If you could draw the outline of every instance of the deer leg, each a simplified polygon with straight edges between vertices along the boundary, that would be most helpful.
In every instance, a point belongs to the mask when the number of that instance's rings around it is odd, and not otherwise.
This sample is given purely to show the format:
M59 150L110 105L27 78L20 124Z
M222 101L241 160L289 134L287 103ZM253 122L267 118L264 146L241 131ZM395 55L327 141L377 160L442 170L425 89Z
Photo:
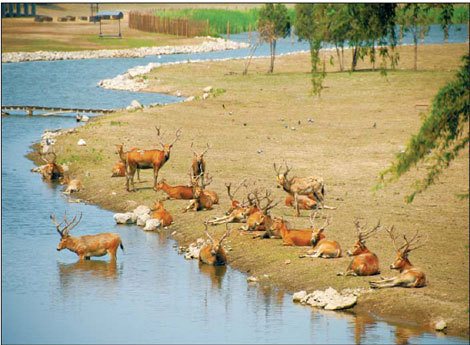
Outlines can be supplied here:
M299 209L297 194L298 193L294 193L294 194L295 210L296 208L295 215L296 217L300 216Z
M137 170L137 178L139 182L141 182L140 177L140 168L135 169Z
M159 170L158 167L154 167L154 184L153 188L156 192L157 191L156 187L158 178L158 174Z

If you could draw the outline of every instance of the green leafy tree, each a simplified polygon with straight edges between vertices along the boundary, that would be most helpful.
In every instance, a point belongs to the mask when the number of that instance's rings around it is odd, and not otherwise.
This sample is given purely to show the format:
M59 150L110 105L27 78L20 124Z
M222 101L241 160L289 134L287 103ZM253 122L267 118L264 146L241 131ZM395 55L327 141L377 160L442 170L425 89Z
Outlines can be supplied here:
M423 39L428 30L424 29L424 28L428 22L428 18L427 13L429 11L429 7L425 4L413 3L411 4L406 4L402 9L402 14L400 18L401 23L404 27L405 32L409 32L412 34L414 46L414 70L417 70L418 46L418 39L420 35L423 35Z
M262 33L262 37L263 41L269 43L270 47L270 55L271 57L269 73L272 73L274 69L274 64L277 39L284 38L290 33L290 18L286 6L282 4L276 4L268 3L260 9L257 24L257 28L260 33Z
M447 44L448 42L448 25L452 24L452 18L454 14L454 8L453 4L434 4L434 6L436 6L441 9L440 13L439 14L438 19L441 24L441 27L444 33L444 37Z
M322 44L322 37L316 16L316 7L320 5L310 3L295 4L295 26L297 35L300 40L305 40L309 43L311 59L311 72L312 94L320 96L322 87L322 82L326 75L324 70L320 72L320 59L319 54Z
M399 178L413 167L420 163L428 163L426 178L414 182L414 191L406 197L406 202L410 203L418 193L422 192L432 185L443 171L469 143L469 129L470 103L469 56L463 56L464 65L456 75L456 80L450 82L440 90L434 98L431 110L423 122L418 134L411 137L404 152L398 154L395 160L390 167L380 173L380 182L373 188L378 189L392 182L396 182ZM468 199L468 190L465 195Z

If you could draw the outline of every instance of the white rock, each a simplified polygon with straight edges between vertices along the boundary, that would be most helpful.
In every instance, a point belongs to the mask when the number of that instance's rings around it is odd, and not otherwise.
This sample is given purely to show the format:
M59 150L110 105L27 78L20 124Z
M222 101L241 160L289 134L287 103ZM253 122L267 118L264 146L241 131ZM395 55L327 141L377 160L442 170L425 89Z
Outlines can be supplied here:
M213 87L212 86L208 86L203 89L204 93L208 93L212 91Z
M129 212L125 213L115 213L113 217L117 224L130 224L134 223L133 216L133 214Z
M436 322L434 326L435 330L439 331L443 331L443 330L448 327L447 326L446 322L444 320L440 320Z
M81 122L87 122L89 121L89 117L85 115L82 115L80 119Z
M161 228L161 224L160 220L156 219L148 219L143 230L148 231L154 231L160 228Z
M137 220L136 222L138 226L142 226L141 227L146 225L147 220L148 220L152 217L148 214L139 214L141 215L137 215Z
M249 276L248 278L247 276L247 281L250 282L257 282L258 280L257 278L253 276Z
M196 98L193 96L191 96L187 98L183 101L185 102L189 102L194 100Z
M179 91L177 91L176 94L177 97L181 97L182 95L183 94Z
M130 105L132 107L137 109L139 108L143 108L143 107L137 100L133 100Z
M307 294L307 292L303 290L298 292L297 292L293 294L293 302L300 302Z
M209 96L209 94L208 93L204 93L202 97L203 100L204 98L204 100L208 98Z
M357 297L353 295L345 296L341 296L340 294L340 296L333 300L329 301L329 303L323 308L326 310L339 310L346 309L350 308L355 305L357 301Z
M144 205L141 205L134 209L133 213L137 216L145 214L149 214L150 213L150 209L149 207Z
M85 146L86 144L85 140L84 139L80 139L77 144L80 146Z

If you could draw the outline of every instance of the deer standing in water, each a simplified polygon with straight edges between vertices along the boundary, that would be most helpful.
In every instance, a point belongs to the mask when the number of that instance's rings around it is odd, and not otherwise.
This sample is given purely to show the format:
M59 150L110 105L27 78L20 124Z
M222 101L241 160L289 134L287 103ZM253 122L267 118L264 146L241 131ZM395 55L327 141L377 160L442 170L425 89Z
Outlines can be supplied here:
M406 235L403 236L405 242L401 247L397 248L396 241L396 237L394 234L394 225L390 228L386 228L386 230L389 234L392 240L395 249L397 253L395 260L390 266L391 269L397 269L401 273L397 276L392 278L383 278L379 281L369 281L371 288L383 288L399 286L411 288L418 288L426 285L426 278L425 274L421 269L416 267L411 264L408 258L408 255L411 251L422 247L425 243L418 244L422 238L417 230L415 234L408 242Z
M93 256L102 256L109 254L111 260L115 262L117 249L120 246L122 250L124 249L119 235L114 233L102 233L95 235L86 235L79 237L73 237L69 235L69 231L76 227L82 219L82 214L80 214L80 218L76 222L76 216L69 222L66 218L66 213L64 213L63 221L59 224L56 220L55 215L51 215L50 218L56 226L57 230L61 237L57 250L68 249L78 255L80 261L85 259L88 260ZM61 230L61 226L65 223L65 225Z
M354 222L356 230L357 239L352 248L353 249L347 251L348 256L354 256L345 273L340 272L338 275L355 276L365 276L379 274L379 260L376 254L375 254L368 249L365 244L365 240L375 235L377 231L381 229L379 220L376 226L370 229L366 230L360 224L359 216Z
M315 176L303 177L293 177L289 179L287 177L288 173L292 169L287 166L287 163L285 163L286 168L284 172L281 172L281 167L277 168L276 164L274 162L274 169L276 173L276 178L280 186L288 193L294 196L295 216L300 216L298 197L300 195L306 195L313 194L316 202L324 207L324 200L325 190L324 185L323 178Z
M208 238L210 239L211 243L210 245L207 245L200 249L199 260L202 263L210 265L224 265L227 263L227 259L225 251L222 245L223 240L229 235L230 231L227 227L226 223L226 231L223 235L219 240L215 239L211 236L207 230L208 224L207 222L204 222L205 229L204 231Z
M177 129L175 133L175 139L169 144L164 144L161 136L159 127L155 127L157 131L157 135L161 144L162 150L142 150L127 152L124 157L126 162L126 187L127 191L131 191L128 184L132 184L132 192L135 191L134 180L134 176L137 168L144 169L153 169L154 177L154 182L153 189L157 191L156 187L158 178L158 172L169 159L171 149L176 141L178 140L181 133L181 128Z

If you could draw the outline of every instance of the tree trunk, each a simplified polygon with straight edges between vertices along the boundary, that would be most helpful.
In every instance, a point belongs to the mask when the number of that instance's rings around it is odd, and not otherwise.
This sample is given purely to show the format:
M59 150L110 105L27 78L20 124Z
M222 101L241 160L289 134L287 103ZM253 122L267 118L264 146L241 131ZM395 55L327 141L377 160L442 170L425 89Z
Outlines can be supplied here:
M402 25L400 25L400 45L404 44L403 43L403 34L404 26Z
M375 45L375 41L373 41L372 48L372 57L373 67L373 71L375 71L376 54Z
M417 64L418 48L418 33L416 29L416 32L414 34L414 69L416 72L417 68Z
M358 45L354 46L353 51L352 60L351 71L355 71L356 65L357 67L358 51Z
M446 23L444 26L444 30L445 42L448 43L448 26Z
M273 53L273 42L271 39L270 44L270 59L271 59L270 63L270 67L268 71L268 73L272 73L273 71L273 63L272 59Z
M275 58L276 44L277 40L273 40L272 45L271 56L271 60L270 73L273 73L274 69L274 62Z
M345 71L344 70L343 62L341 58L341 54L339 50L338 46L335 42L335 46L338 58L340 69L341 72Z

